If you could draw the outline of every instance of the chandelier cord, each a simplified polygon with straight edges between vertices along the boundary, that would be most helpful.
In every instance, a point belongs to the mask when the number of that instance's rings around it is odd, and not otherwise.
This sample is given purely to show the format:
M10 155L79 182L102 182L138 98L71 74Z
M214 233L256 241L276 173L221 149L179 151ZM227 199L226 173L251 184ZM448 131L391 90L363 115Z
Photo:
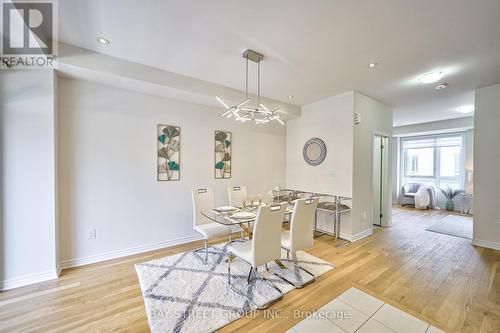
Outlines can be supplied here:
M246 98L248 98L248 55L246 55L246 79L245 86Z
M260 60L258 63L258 97L257 102L258 100L257 107L258 108L260 108Z

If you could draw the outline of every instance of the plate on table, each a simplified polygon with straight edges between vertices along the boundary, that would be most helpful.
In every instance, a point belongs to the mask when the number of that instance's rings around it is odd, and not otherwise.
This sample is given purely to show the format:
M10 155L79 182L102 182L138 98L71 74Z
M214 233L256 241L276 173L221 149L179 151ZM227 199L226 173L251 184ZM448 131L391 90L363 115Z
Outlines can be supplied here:
M237 212L232 215L233 218L240 219L251 219L256 217L256 214L251 212Z
M215 208L216 211L221 212L229 212L238 210L238 208L231 206L223 206Z
M246 202L246 207L253 208L257 208L264 204L264 203L256 201L252 201L254 202Z

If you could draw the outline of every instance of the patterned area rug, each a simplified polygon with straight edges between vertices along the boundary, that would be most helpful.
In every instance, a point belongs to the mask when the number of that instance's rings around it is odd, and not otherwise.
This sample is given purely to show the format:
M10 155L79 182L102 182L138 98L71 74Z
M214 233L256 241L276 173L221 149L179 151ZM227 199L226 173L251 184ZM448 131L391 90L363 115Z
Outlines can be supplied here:
M227 256L211 248L208 264L204 264L197 255L192 252L186 252L139 264L135 266L140 282L149 323L152 332L211 332L237 319L255 309L251 303L230 288L227 282ZM257 275L253 275L251 282L247 285L247 279L250 268L248 264L239 259L235 259L231 264L232 283L239 289L247 292L255 303L262 304L277 298L280 294L266 283ZM266 271L264 267L259 268L259 273L268 279L284 293L291 291L293 286L271 273L276 272L286 277L289 281L298 282L307 282L311 277L302 271L297 269L289 261L281 260L287 269L280 269L274 262L268 265L270 273ZM297 263L316 276L322 275L336 266L302 251L298 251L296 257L290 257L290 261ZM224 249L222 245L217 245L217 249ZM286 252L281 256L286 259Z
M431 231L435 232L469 239L473 239L473 219L470 217L453 215L449 215L444 217L441 221L437 222L426 229L427 231Z

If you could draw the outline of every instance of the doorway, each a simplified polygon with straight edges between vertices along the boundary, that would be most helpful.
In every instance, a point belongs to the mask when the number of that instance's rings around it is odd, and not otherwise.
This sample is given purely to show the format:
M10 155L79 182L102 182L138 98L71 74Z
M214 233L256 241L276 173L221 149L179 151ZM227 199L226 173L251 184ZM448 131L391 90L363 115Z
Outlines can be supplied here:
M372 178L372 223L376 226L386 226L387 224L388 213L386 208L388 203L386 194L388 189L388 156L388 137L380 135L374 135L373 140Z

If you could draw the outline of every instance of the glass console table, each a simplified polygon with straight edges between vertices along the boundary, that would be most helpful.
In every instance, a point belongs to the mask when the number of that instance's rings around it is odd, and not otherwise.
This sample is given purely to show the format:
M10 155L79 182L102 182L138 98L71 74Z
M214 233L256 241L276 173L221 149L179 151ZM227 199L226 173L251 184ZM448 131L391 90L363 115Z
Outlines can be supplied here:
M288 201L292 206L293 200L304 198L312 198L319 197L320 201L317 208L314 228L316 237L325 234L332 236L335 239L339 238L341 218L341 215L350 211L351 209L347 203L351 198L343 196L337 195L291 189L277 189L271 192L275 202L279 202ZM325 212L333 215L333 232L319 229L317 224L318 216L318 212ZM340 247L348 242L346 242L339 245Z
M469 193L466 193L462 194L462 203L461 214L464 215L471 215L471 203L473 198L473 194Z

